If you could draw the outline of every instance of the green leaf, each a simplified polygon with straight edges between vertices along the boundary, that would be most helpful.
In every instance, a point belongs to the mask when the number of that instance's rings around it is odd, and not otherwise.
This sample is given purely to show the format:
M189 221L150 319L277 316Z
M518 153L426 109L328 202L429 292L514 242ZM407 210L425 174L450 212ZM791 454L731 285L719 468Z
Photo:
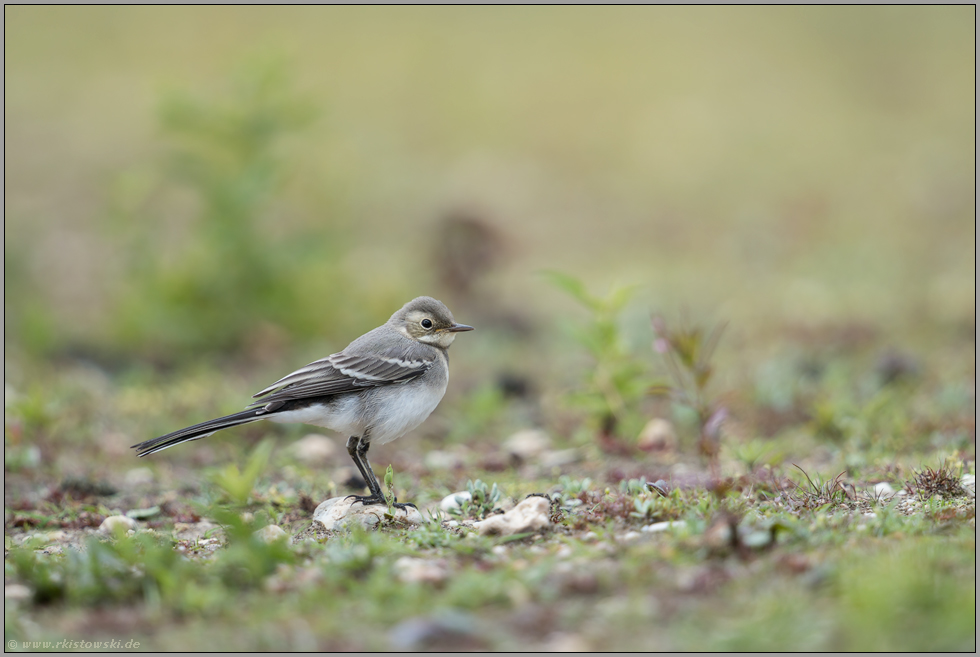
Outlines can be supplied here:
M599 311L602 307L602 301L589 294L584 285L580 280L562 272L551 270L547 270L540 273L553 285L564 291L584 305L594 311Z

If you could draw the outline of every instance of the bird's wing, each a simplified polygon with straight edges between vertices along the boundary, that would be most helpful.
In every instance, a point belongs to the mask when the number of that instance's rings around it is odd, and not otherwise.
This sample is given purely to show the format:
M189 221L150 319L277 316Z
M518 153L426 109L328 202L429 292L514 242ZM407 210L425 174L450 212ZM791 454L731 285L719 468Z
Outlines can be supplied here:
M327 396L356 391L366 388L407 382L420 376L432 366L434 360L421 357L400 357L396 355L383 353L378 355L348 354L342 352L314 362L284 377L253 396L256 400L251 406L271 404L298 399Z

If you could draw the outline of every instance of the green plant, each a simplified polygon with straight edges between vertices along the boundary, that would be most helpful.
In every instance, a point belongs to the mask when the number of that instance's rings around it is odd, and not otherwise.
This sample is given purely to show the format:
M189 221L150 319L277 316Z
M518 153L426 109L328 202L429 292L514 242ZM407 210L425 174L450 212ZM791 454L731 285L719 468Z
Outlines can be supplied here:
M924 499L929 499L936 495L944 499L950 499L965 496L966 492L961 484L960 478L956 476L946 462L942 462L937 470L927 466L920 471L914 471L912 480L907 483L905 487L909 494Z
M264 439L255 449L249 457L244 470L240 470L236 464L230 463L210 477L213 483L219 487L230 501L239 506L247 505L255 485L265 468L273 448L273 441Z
M624 431L624 423L631 415L635 417L638 405L649 385L642 363L628 349L619 325L620 315L633 293L633 287L613 287L604 298L589 293L582 281L561 272L549 271L543 274L556 287L564 291L590 311L591 319L583 325L571 327L571 335L592 357L595 366L587 373L583 387L569 397L571 403L586 410L591 417L598 431L600 446L610 451L620 451L624 448L618 438Z
M575 497L588 490L592 484L591 478L586 477L582 479L575 479L568 475L561 475L559 478L559 485L561 488L561 492L564 497Z
M455 534L443 527L442 522L436 517L428 517L422 525L414 529L409 530L405 535L406 540L413 544L419 549L424 549L443 548L451 546L459 541L459 535Z
M390 463L387 467L384 477L384 483L386 490L385 498L389 514L393 513L393 509L396 499L393 480L394 476L393 472L393 468Z
M642 477L619 481L619 490L624 493L632 495L644 495L649 491L648 484L644 476Z
M745 466L747 473L753 473L760 464L775 465L783 459L783 453L778 449L773 447L770 441L755 438L746 442L737 445L732 448L732 455Z
M212 511L213 516L222 526L228 541L227 547L220 552L214 566L217 577L227 586L235 588L248 588L258 585L262 579L273 572L281 564L290 564L296 560L296 553L290 549L287 541L278 540L267 542L255 534L267 523L262 514L256 513L253 518L234 509L218 508Z
M339 335L358 320L357 311L336 315L357 283L340 265L343 241L336 217L312 230L275 231L270 217L279 214L291 175L284 148L310 124L317 112L313 104L294 90L285 66L276 59L255 58L230 75L230 85L207 97L174 92L160 104L159 119L167 157L147 173L126 175L119 179L109 213L112 233L127 256L125 280L110 319L111 349L130 349L164 363L185 359L203 351L234 351L275 340L284 331L301 336ZM177 204L168 214L183 218L181 231L157 208Z
M839 618L841 637L848 650L975 651L976 622L975 599L975 541L939 540L931 537L903 541L879 554L858 556L843 561L834 579L834 587L840 599Z
M454 516L484 518L494 510L502 495L496 483L489 486L481 480L467 480L466 488L470 499L464 499L458 495L459 506L450 511Z
M694 413L699 433L698 447L701 455L716 467L720 450L721 428L727 416L727 410L709 397L708 390L715 371L711 360L725 326L721 324L709 329L682 320L677 326L670 326L663 317L655 315L651 320L655 338L653 344L654 351L661 355L671 381L671 385L662 385L651 387L651 393L668 395Z
M815 482L801 467L793 465L802 472L807 482L807 487L797 484L795 490L789 494L789 498L795 507L811 510L827 507L833 508L847 503L850 498L848 491L843 482L844 472L839 474L831 480L824 481L818 477Z

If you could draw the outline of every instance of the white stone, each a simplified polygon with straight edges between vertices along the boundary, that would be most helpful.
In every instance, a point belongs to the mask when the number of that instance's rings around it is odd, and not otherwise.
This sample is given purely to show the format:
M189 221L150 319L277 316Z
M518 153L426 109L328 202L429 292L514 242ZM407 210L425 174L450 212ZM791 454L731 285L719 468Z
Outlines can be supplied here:
M545 452L541 455L540 462L541 466L547 468L558 467L575 463L582 459L578 449L572 448L563 450L550 450Z
M457 509L461 508L462 503L470 501L472 498L471 494L467 491L460 491L444 497L440 503L440 509L444 512L448 513Z
M590 652L590 647L582 637L576 634L560 632L555 632L546 637L540 652Z
M509 535L547 528L551 525L550 518L550 504L547 499L539 496L535 496L525 499L509 511L501 515L492 516L482 521L474 523L480 535Z
M333 440L324 435L312 433L305 436L290 446L289 451L296 459L309 464L323 464L335 459L340 451Z
M527 460L539 456L551 447L551 439L544 431L536 429L530 429L517 432L509 437L502 445L505 450L510 454L523 460Z
M68 533L62 530L55 530L48 532L39 532L30 536L41 541L47 544L64 540L68 538Z
M422 583L437 584L445 581L448 577L447 569L439 562L406 556L397 559L394 564L395 573L399 580L405 583Z
M873 495L884 498L889 498L895 495L895 492L892 486L886 482L879 482L873 486Z
M961 476L961 485L970 497L974 497L975 499L976 494L975 487L975 475L967 473Z
M123 515L114 515L104 519L99 528L99 531L105 534L112 535L120 528L126 531L135 530L138 526L137 522L131 518Z
M661 418L653 418L644 426L639 435L637 441L637 446L644 451L652 451L675 450L677 446L677 435L672 423L665 419Z
M220 527L216 524L206 519L202 519L199 523L189 523L175 522L173 529L173 537L179 540L198 540L204 537L208 534L222 534Z
M366 528L374 528L390 520L386 516L391 516L391 521L418 525L423 523L422 514L416 509L411 507L403 508L392 508L390 514L387 505L377 504L366 506L349 496L330 498L320 504L313 513L313 523L319 523L325 530L334 531L344 529L351 523L355 522Z
M26 586L19 584L12 584L6 585L5 583L4 590L4 596L6 600L23 600L31 597L31 590Z
M268 525L254 532L252 534L266 543L270 543L287 538L286 533L280 526L272 524L274 525Z
M686 521L665 521L663 522L654 523L645 526L640 529L641 532L656 533L666 531L673 528L679 528L686 527Z

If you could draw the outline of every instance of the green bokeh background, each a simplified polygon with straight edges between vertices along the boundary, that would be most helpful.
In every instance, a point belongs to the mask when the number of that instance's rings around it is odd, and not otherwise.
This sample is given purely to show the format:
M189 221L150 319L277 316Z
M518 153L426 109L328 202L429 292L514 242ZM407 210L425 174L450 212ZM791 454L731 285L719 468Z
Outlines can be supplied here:
M221 349L236 355L277 343L341 346L418 293L442 297L470 322L546 318L574 307L537 274L555 268L586 280L597 291L616 281L638 285L637 308L690 309L752 331L770 324L870 323L899 339L928 339L936 327L973 326L975 287L975 7L448 7L5 7L5 354L92 349L109 358L172 360ZM249 219L265 265L280 274L259 304L233 248L217 268L206 264L222 234L206 236L200 198L164 164L181 139L166 128L166 108L179 98L234 111L236 81L272 66L283 81L271 97L294 99L310 110L310 121L274 142L276 183ZM464 213L497 236L495 256L462 292L448 280L440 246L448 217ZM153 304L160 290L133 272L148 259L169 275L183 271L186 286L207 279L238 314L224 324L237 326L230 340L189 306ZM159 335L145 327L174 325Z
M872 519L851 506L828 513L816 488L840 477L862 494L881 481L899 489L928 467L975 474L976 10L974 6L696 7L6 7L4 11L5 199L4 204L5 546L12 554L5 581L48 587L57 568L68 574L67 602L50 605L8 601L4 638L136 635L151 649L317 648L327 651L402 648L391 629L437 609L468 609L502 635L495 649L545 650L579 635L584 648L634 650L975 649L975 504L965 498L926 501L909 517L877 504ZM596 491L596 519L512 544L505 559L436 528L351 535L308 547L221 550L216 564L183 562L168 542L136 559L174 587L162 608L129 577L103 577L99 559L49 558L21 539L44 527L77 539L108 514L157 507L162 535L199 512L221 513L228 485L291 532L309 526L309 503L359 490L340 436L335 460L314 463L290 450L308 427L259 423L139 462L128 445L241 408L251 394L297 367L338 350L420 293L446 300L459 321L477 326L452 348L452 381L441 407L411 436L370 452L379 472L392 463L398 494L425 509L479 479L517 497L571 487ZM702 409L651 393L672 380L652 346L651 312L683 338L724 325ZM713 551L730 481L737 479L747 527L772 512L795 528L789 539L742 559ZM620 543L622 531L654 519L633 515L640 476L679 486L669 502L697 531ZM448 559L456 570L445 588L406 587L395 576L395 562L414 537L417 555ZM564 466L508 456L507 438L528 427L545 430ZM274 591L256 585L308 548L322 577ZM731 411L719 434L721 486L697 451L715 409ZM251 560L254 589L229 588L213 577ZM112 484L115 496L72 500L78 481ZM640 443L653 418L677 429L658 445ZM561 587L597 572L591 594ZM817 499L801 508L786 506L793 495Z

